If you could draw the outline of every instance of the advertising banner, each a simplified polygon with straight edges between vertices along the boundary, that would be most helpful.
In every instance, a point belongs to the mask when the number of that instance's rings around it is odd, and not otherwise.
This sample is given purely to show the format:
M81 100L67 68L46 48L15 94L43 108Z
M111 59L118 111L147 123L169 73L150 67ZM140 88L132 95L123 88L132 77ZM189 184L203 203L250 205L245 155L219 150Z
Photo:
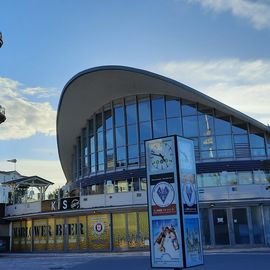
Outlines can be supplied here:
M79 209L80 207L80 197L74 197L70 198L64 198L60 200L60 210L72 210Z
M54 200L45 200L41 202L41 211L44 212L58 211L58 200L56 199L52 199Z
M182 210L183 225L184 237L184 248L183 248L185 255L185 267L191 267L203 264L203 255L201 234L199 214L198 197L196 177L196 167L194 149L193 141L181 137L177 137L177 142L178 160L179 164L178 165L180 177L181 200Z

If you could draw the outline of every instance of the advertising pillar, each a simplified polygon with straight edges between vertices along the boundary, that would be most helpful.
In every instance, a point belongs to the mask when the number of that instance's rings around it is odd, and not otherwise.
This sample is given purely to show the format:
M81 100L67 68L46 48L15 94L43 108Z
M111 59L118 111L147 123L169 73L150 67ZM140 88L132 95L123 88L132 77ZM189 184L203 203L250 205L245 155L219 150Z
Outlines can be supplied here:
M166 268L179 268L195 266L203 263L202 249L200 233L199 214L198 203L197 198L196 173L193 142L180 137L171 136L152 140L145 141L146 153L147 178L148 192L148 207L150 236L151 264L152 267Z

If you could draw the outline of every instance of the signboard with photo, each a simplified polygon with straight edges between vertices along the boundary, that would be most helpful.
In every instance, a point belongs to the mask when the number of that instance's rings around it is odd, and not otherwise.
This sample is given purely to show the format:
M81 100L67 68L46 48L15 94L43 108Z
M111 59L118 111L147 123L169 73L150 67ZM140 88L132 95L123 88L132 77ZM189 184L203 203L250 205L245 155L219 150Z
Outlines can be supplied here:
M203 258L199 216L198 198L196 180L196 171L193 141L177 136L171 136L152 140L145 141L146 153L147 180L148 190L148 208L149 220L151 260L151 266L161 268L185 268L203 264Z

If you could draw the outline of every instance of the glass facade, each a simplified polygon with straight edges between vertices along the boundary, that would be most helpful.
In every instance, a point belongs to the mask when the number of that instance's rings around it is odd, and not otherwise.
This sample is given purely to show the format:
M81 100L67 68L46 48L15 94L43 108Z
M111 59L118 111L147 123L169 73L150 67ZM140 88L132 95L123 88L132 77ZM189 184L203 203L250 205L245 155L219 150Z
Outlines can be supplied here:
M265 159L270 155L270 137L248 124L240 121L233 117L227 116L213 109L178 98L169 96L149 95L137 95L115 100L108 104L106 104L89 119L87 126L82 129L81 135L74 146L73 161L74 179L82 178L81 177L125 169L145 167L144 141L153 138L170 135L180 135L192 139L195 145L196 159L198 163L202 162L234 160ZM244 177L244 182L248 184L248 180Z
M197 174L197 177L198 187L204 187L227 186L239 185L256 184L269 184L270 182L270 172L268 171L257 170L255 171L248 171L230 172L224 171L220 172L210 173Z

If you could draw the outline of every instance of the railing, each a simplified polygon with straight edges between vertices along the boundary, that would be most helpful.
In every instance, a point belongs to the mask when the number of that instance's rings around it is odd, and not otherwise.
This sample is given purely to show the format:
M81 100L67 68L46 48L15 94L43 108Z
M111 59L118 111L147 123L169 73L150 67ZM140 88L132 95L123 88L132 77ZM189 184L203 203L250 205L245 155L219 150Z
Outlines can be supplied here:
M41 202L39 201L35 201L37 202L26 203L10 205L7 205L5 211L5 216L12 216L28 214L37 213L41 212Z

